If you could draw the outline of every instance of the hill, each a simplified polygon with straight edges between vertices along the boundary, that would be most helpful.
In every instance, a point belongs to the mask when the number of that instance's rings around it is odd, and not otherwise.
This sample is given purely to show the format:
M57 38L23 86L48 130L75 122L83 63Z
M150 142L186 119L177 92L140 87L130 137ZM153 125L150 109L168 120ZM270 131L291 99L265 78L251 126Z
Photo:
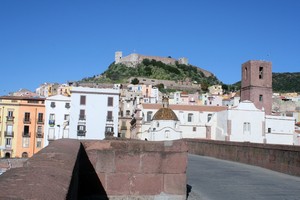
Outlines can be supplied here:
M134 77L142 77L163 80L184 81L188 80L194 83L201 84L201 89L206 90L208 86L222 83L211 73L206 73L207 75L203 73L202 69L192 65L179 64L177 61L175 64L166 64L160 61L145 59L135 67L129 67L124 64L120 63L117 64L113 63L108 67L108 69L99 76L95 77L97 76L82 79L80 82L106 83L127 83L129 78Z
M300 93L300 72L291 73L287 73L287 72L285 73L273 73L272 76L272 80L273 92L278 92L282 93L289 92L296 92ZM241 84L241 82L240 81L234 84L232 85L240 90Z

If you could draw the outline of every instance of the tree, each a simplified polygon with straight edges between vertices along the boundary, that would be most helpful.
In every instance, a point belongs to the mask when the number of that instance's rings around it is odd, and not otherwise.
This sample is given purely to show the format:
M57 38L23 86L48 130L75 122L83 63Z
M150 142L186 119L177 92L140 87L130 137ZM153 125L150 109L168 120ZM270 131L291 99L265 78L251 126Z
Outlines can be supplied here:
M133 85L139 84L139 80L137 78L133 78L135 79L132 79L131 84L135 84Z

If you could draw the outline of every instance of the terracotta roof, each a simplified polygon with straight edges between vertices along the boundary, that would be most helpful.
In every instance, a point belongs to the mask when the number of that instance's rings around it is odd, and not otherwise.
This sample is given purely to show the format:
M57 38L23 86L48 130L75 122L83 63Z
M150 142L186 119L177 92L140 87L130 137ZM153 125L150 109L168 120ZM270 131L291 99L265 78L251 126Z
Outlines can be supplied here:
M168 106L173 110L191 111L209 112L217 112L221 111L226 110L229 108L225 106L208 106L190 105L184 105L172 104ZM157 110L161 108L161 105L159 104L142 104L142 107L145 109L152 109Z
M178 119L176 115L172 109L168 108L160 108L155 114L153 117L153 120L173 120L178 121Z

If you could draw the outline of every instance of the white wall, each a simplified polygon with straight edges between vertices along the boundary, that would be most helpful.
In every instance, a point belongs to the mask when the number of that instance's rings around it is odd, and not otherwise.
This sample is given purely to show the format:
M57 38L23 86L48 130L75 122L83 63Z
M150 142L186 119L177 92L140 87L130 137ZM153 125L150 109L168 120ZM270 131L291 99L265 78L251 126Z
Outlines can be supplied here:
M54 95L56 96L48 97L45 101L45 115L44 120L45 118L44 127L44 147L48 145L49 144L49 140L47 139L53 139L68 138L69 127L64 119L65 115L70 115L70 108L66 108L66 103L70 103L71 101L70 97L68 97L60 95ZM50 127L49 122L49 118L50 114L54 114L55 116L55 125ZM51 107L51 102L55 102L55 107Z
M71 106L70 129L70 138L85 139L105 139L105 126L112 126L114 129L114 135L116 138L118 131L118 121L119 99L119 89L104 89L92 88L74 87L71 91ZM81 123L85 123L86 127L86 132L85 136L77 136L77 126ZM84 109L85 111L86 121L79 121L80 109ZM113 111L113 122L107 122L106 118L107 116L107 111ZM86 105L80 105L80 98L81 94L86 96ZM113 107L107 107L108 97L113 97Z

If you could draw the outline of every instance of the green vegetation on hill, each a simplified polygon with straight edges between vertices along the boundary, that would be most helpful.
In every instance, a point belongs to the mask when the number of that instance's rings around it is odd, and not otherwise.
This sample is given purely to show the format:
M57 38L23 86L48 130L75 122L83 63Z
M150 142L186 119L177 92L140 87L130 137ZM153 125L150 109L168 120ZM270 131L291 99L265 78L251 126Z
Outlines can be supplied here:
M81 82L109 83L125 83L129 78L134 77L143 77L156 79L163 80L184 81L184 80L188 79L193 82L201 84L203 90L206 90L208 86L216 84L222 84L216 77L212 75L213 76L206 77L202 71L197 67L190 65L179 64L177 61L174 65L168 64L162 63L164 62L153 60L145 59L139 64L135 68L131 67L127 67L126 65L118 63L119 64L112 63L105 72L102 73L100 77L95 77L85 78L80 81Z
M272 81L273 89L274 92L300 92L300 72L296 72L298 73L273 73Z

